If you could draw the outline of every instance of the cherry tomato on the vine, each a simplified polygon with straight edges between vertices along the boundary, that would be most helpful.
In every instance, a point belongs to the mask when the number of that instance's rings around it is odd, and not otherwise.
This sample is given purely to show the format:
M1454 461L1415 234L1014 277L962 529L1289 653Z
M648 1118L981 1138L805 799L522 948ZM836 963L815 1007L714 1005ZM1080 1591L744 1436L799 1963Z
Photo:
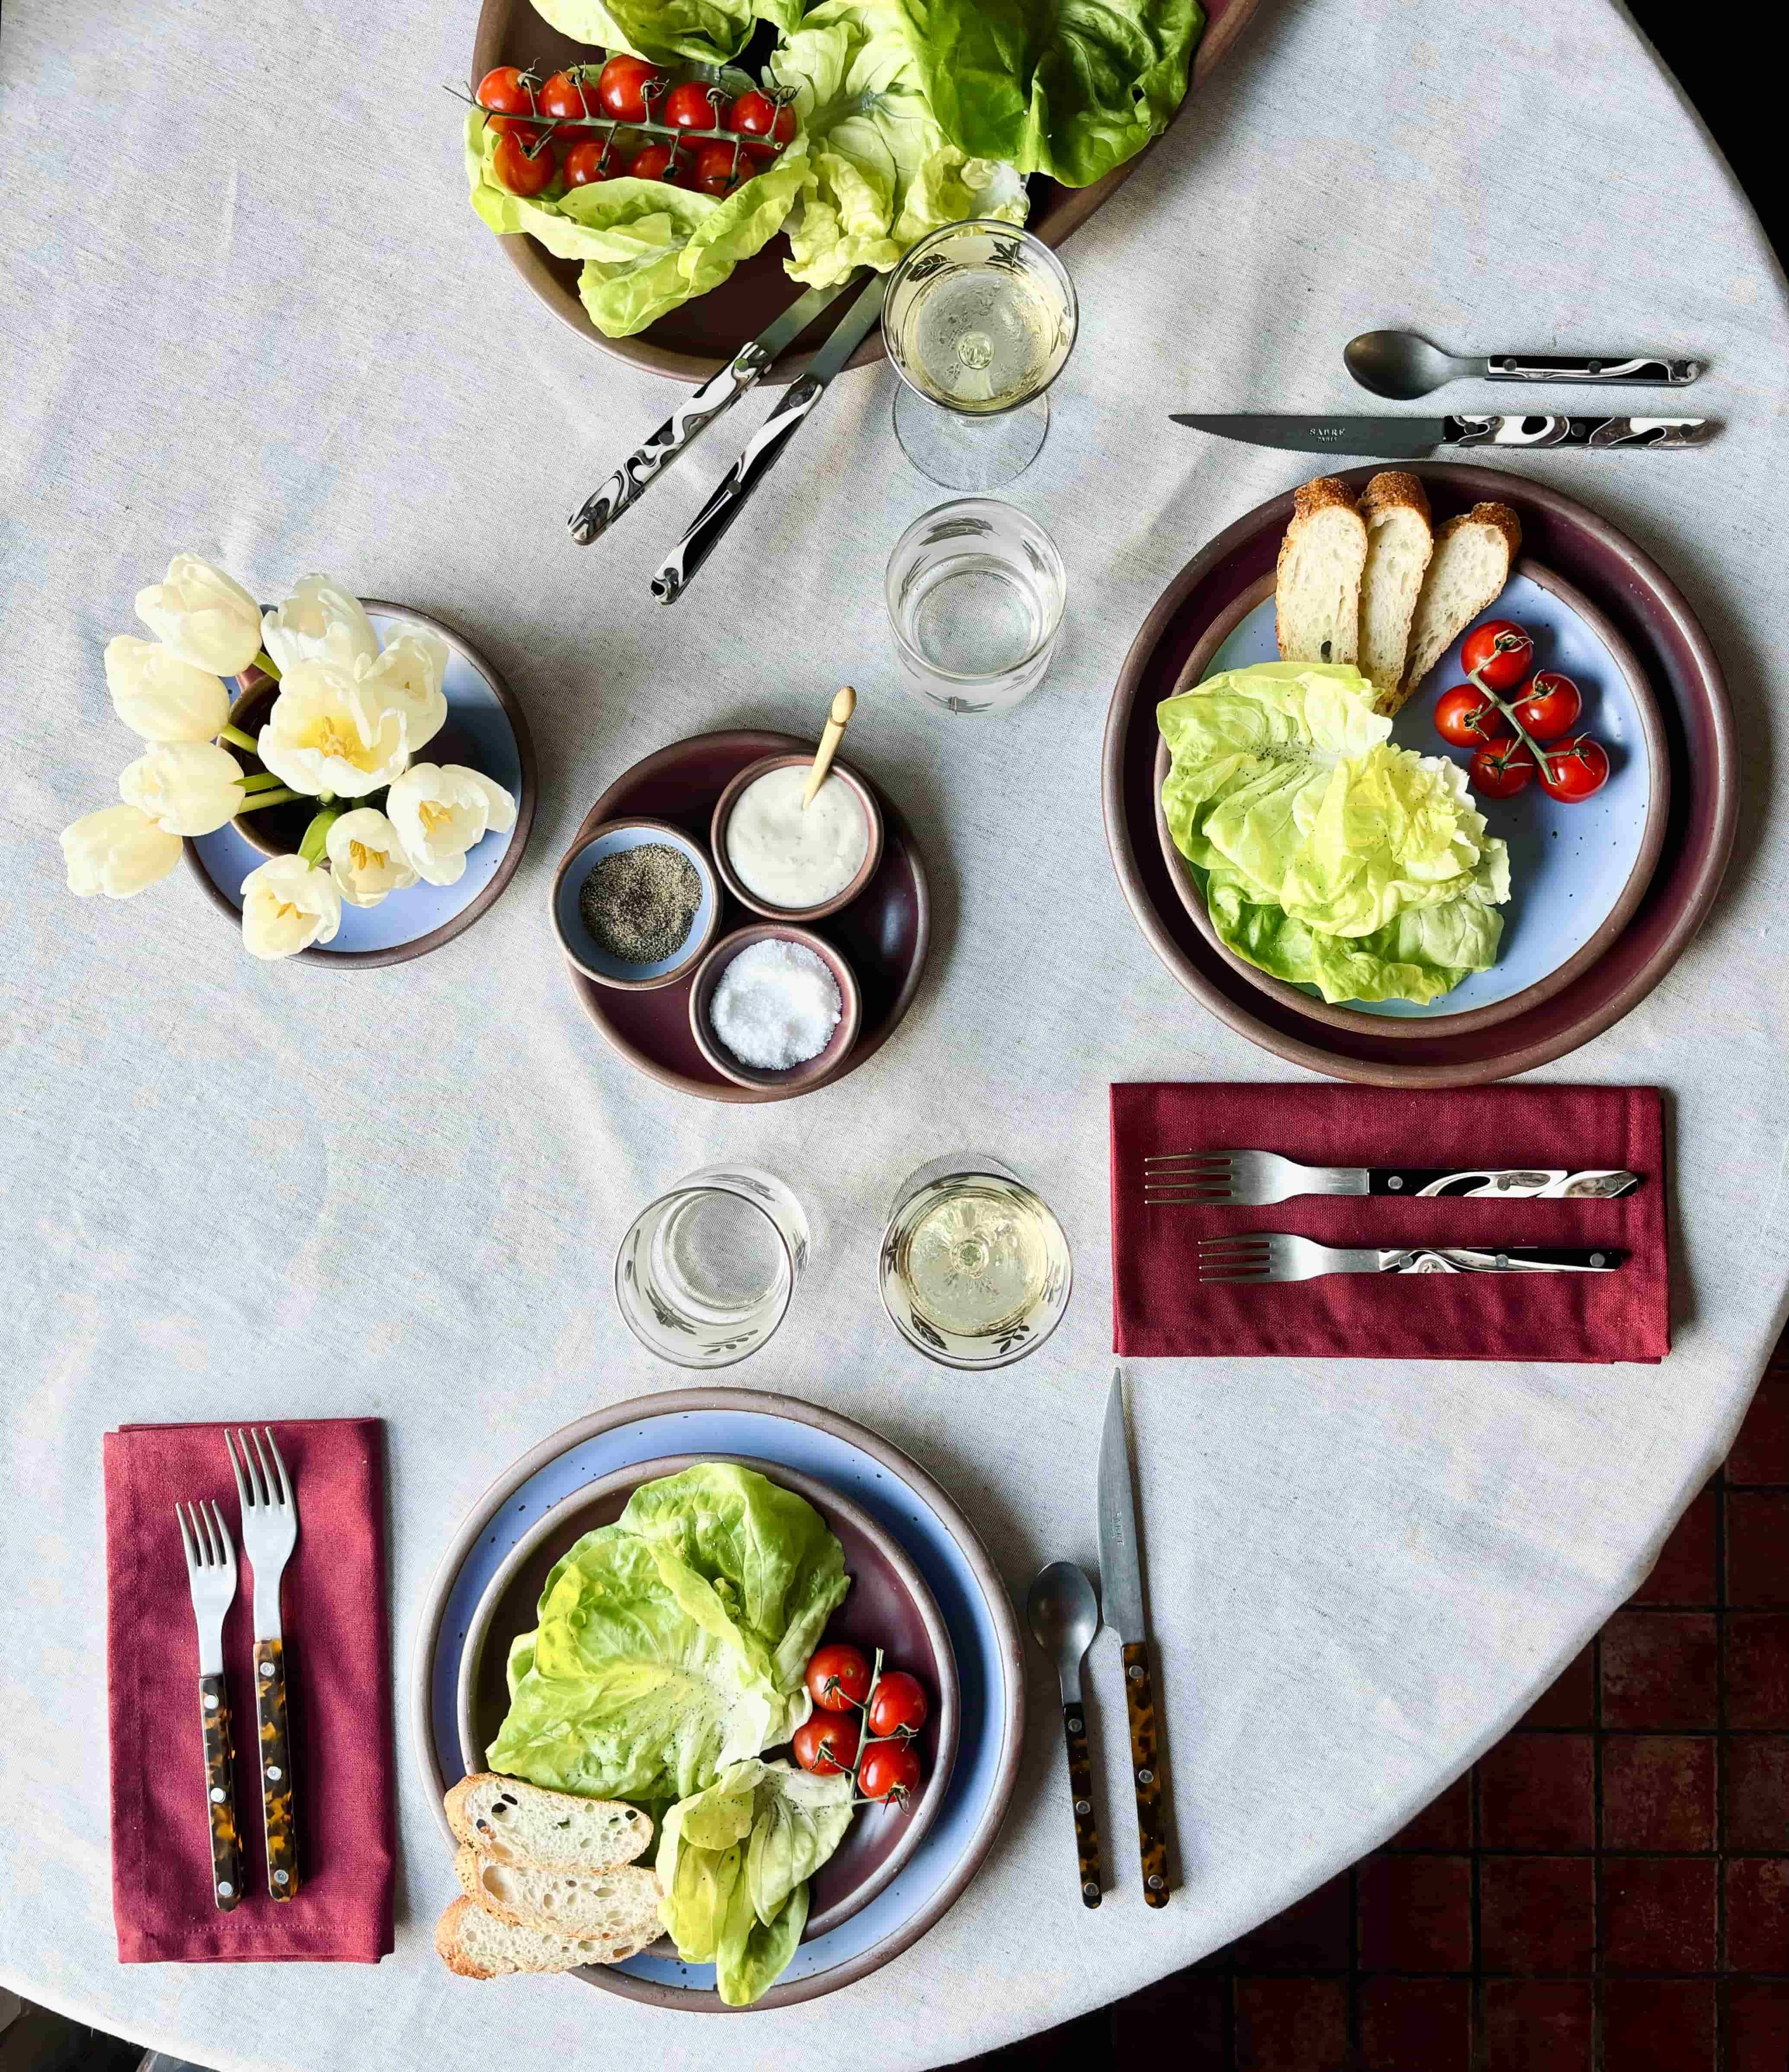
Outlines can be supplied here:
M795 1733L792 1749L800 1768L811 1773L822 1774L850 1772L855 1764L862 1741L858 1719L853 1714L821 1711L815 1713Z
M737 98L726 113L726 127L748 139L748 148L763 151L787 144L795 135L796 125L792 105L775 102L767 95L753 88Z
M1525 788L1536 775L1536 761L1525 743L1513 738L1481 748L1473 757L1468 769L1471 787L1487 797L1503 800L1515 796Z
M1543 751L1539 780L1550 796L1565 803L1577 803L1589 798L1602 788L1610 775L1610 760L1602 745L1590 735L1581 734L1552 744Z
M1437 731L1450 742L1459 746L1478 746L1509 734L1507 719L1491 696L1473 685L1460 684L1447 690L1437 702L1433 716Z
M829 1711L842 1712L863 1704L869 1694L871 1678L870 1665L862 1654L854 1647L841 1643L830 1643L820 1648L811 1659L805 1674L808 1689L815 1704Z
M1582 709L1581 696L1574 681L1560 672L1544 671L1536 673L1523 687L1515 702L1516 714L1521 725L1539 742L1550 742L1565 735L1577 723Z
M878 1682L867 1714L871 1736L883 1738L901 1732L915 1733L924 1724L927 1709L925 1692L917 1679L907 1672L899 1671L886 1672Z
M709 87L699 80L686 80L671 88L657 118L677 129L709 130L720 126L717 106L709 99Z
M1525 630L1511 621L1499 619L1485 622L1467 635L1462 650L1462 667L1469 676L1475 676L1487 688L1501 693L1512 689L1526 677L1532 667L1533 643Z
M697 190L721 198L736 185L752 176L755 168L748 154L729 144L716 141L701 146L693 162L693 183Z
M512 193L525 198L539 195L552 183L557 168L551 147L545 147L530 157L526 138L517 134L506 134L500 138L493 154L493 169L502 184Z
M636 121L648 119L648 88L656 100L665 78L662 72L644 60L628 54L619 54L608 59L598 76L594 92L602 113L619 120Z
M619 167L619 162L604 162L607 140L598 134L588 134L574 144L565 151L561 168L567 186L573 187L594 183L615 176Z
M564 70L550 74L537 91L537 104L544 113L559 118L581 118L598 114L600 111L582 81ZM560 142L570 144L594 134L585 129L569 125L555 130L554 134Z
M532 79L513 65L491 69L479 81L475 98L490 117L489 127L499 135L520 134L530 138L538 134L540 125L515 120L516 116L533 113L537 103Z
M627 169L631 176L687 188L690 183L690 169L688 159L676 156L672 147L657 142L648 146L635 156Z
M920 1782L920 1762L915 1749L904 1740L874 1743L857 1772L859 1791L869 1799L904 1803L917 1790Z

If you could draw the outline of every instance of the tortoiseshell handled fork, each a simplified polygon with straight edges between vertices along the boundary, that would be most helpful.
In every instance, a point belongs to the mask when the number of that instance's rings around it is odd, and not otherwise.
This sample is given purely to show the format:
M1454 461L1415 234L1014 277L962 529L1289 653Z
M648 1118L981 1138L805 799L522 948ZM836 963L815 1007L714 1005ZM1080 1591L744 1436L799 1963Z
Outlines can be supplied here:
M254 1576L254 1663L269 1895L277 1901L290 1900L300 1887L280 1597L281 1577L298 1536L298 1515L291 1486L271 1429L265 1427L265 1449L260 1430L224 1434L241 1501L244 1544Z
M197 1627L201 1722L204 1755L215 1906L220 1911L232 1911L239 1903L241 1890L240 1839L236 1815L230 1713L222 1653L222 1628L238 1585L234 1544L214 1503L176 1507Z

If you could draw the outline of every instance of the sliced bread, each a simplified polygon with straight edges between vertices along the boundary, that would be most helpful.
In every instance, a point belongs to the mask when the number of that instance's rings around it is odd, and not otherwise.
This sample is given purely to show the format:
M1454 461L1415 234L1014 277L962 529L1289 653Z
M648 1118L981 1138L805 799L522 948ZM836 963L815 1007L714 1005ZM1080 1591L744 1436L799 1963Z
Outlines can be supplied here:
M471 1848L459 1849L454 1865L465 1894L487 1912L510 1924L598 1940L630 1955L662 1933L658 1915L660 1888L652 1869L635 1865L618 1865L598 1873L552 1869L494 1860Z
M501 1862L518 1862L541 1869L567 1869L596 1873L638 1859L652 1840L652 1822L645 1814L624 1803L582 1798L491 1773L475 1773L463 1778L448 1792L443 1803L449 1824L458 1840L480 1854Z
M1360 581L1367 553L1367 531L1351 491L1337 479L1325 477L1308 483L1295 491L1294 510L1281 546L1276 574L1277 638L1280 656L1287 660L1353 664L1358 654Z
M450 1970L462 1976L483 1980L516 1973L543 1974L567 1971L580 1965L618 1962L644 1946L524 1926L502 1920L463 1895L453 1901L438 1921L434 1938L436 1951Z
M1395 692L1378 699L1379 709L1390 717L1400 709L1464 628L1495 602L1507 583L1521 546L1521 530L1516 514L1504 504L1488 502L1474 505L1470 512L1447 521L1440 528L1417 602L1401 679Z
M1428 500L1420 479L1409 473L1393 471L1375 475L1362 493L1359 507L1367 532L1367 552L1360 586L1359 664L1361 672L1383 693L1394 695L1403 677L1409 633L1422 583L1434 546Z

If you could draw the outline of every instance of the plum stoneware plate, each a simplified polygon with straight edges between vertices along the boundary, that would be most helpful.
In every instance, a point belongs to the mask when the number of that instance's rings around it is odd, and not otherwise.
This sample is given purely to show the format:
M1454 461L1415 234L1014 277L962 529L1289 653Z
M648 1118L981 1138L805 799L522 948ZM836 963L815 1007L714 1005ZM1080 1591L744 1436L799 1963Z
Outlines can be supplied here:
M393 964L427 954L467 931L496 902L520 863L531 828L536 803L536 760L531 736L522 709L492 665L455 630L426 612L384 600L362 600L382 643L405 623L425 625L446 640L450 654L443 684L449 717L419 759L475 767L510 792L518 803L516 822L506 833L490 832L467 853L463 875L450 886L419 883L368 909L343 904L341 926L330 944L315 944L299 953L298 961L344 968ZM211 835L185 840L187 859L216 906L240 927L243 880L268 858L230 824Z
M1514 619L1536 639L1536 668L1559 669L1576 680L1585 698L1580 726L1598 738L1610 754L1610 778L1599 793L1575 805L1554 800L1536 783L1511 800L1476 800L1494 834L1508 843L1511 886L1496 964L1426 1005L1404 1001L1325 1004L1316 988L1288 984L1258 970L1221 942L1207 911L1203 875L1178 853L1161 808L1161 790L1171 764L1166 742L1158 742L1155 813L1158 841L1184 907L1210 945L1250 985L1330 1027L1345 1028L1370 1015L1415 1035L1458 1033L1491 1026L1540 1004L1594 962L1631 919L1656 864L1669 810L1670 770L1662 716L1631 648L1581 593L1555 573L1524 557L1494 606L1483 616ZM1177 695L1221 671L1277 660L1273 577L1263 576L1214 620L1172 687ZM1462 635L1396 717L1392 741L1420 754L1445 754L1464 767L1468 753L1446 744L1433 726L1434 705L1447 688L1462 680Z
M788 1969L758 2007L787 2006L834 1991L878 1969L926 1934L965 1890L991 1848L1013 1794L1024 1732L1024 1677L1018 1629L1007 1591L974 1529L944 1490L908 1457L850 1419L793 1397L752 1390L706 1387L634 1399L576 1421L544 1441L504 1472L471 1508L434 1577L423 1607L410 1671L415 1753L439 1822L444 1863L455 1845L439 1802L466 1769L459 1713L462 1661L493 1578L545 1513L628 1469L651 1472L670 1457L748 1458L776 1478L797 1474L827 1491L841 1519L848 1503L901 1551L932 1597L956 1671L956 1754L929 1825L890 1879L838 1924L802 1942ZM723 2013L709 1967L685 1966L656 1949L585 1975L606 1989L660 2006Z
M457 1707L461 1758L467 1770L479 1769L509 1708L505 1666L512 1639L537 1626L538 1599L550 1568L584 1533L616 1521L635 1487L708 1461L723 1459L753 1469L811 1503L841 1543L852 1588L825 1629L826 1641L849 1641L871 1660L877 1646L885 1651L885 1669L904 1669L916 1676L928 1696L928 1718L915 1743L923 1771L920 1790L906 1808L860 1807L838 1849L813 1878L804 1940L813 1941L850 1919L897 1877L932 1826L946 1796L957 1739L957 1675L949 1636L931 1591L899 1541L859 1507L823 1482L774 1461L734 1456L682 1454L624 1467L571 1493L549 1510L515 1545L487 1585L474 1611L460 1660ZM675 1961L675 1946L666 1938L653 1949L657 1956ZM590 1967L582 1975L600 1984L602 1967Z
M1145 937L1185 989L1233 1029L1289 1062L1339 1078L1394 1087L1477 1085L1528 1071L1569 1053L1614 1024L1658 984L1690 941L1713 903L1731 849L1738 806L1738 754L1732 714L1717 658L1686 600L1656 563L1588 506L1554 488L1499 469L1447 463L1417 463L1438 521L1487 499L1508 503L1521 519L1525 554L1569 585L1630 652L1658 707L1669 773L1664 827L1656 865L1620 933L1555 992L1502 1020L1451 1031L1359 1013L1338 1027L1318 1019L1302 993L1277 998L1232 966L1193 921L1157 835L1157 705L1170 694L1211 626L1273 569L1293 503L1291 490L1246 513L1202 549L1169 586L1131 644L1109 706L1103 752L1101 791L1108 844L1123 892ZM1341 474L1357 490L1377 471L1365 466Z
M669 312L634 336L609 339L593 327L578 297L578 262L557 259L528 236L505 236L500 242L530 289L561 320L606 352L694 385L707 380L805 290L783 272L788 240L779 233L718 287ZM528 0L483 0L478 21L467 90L496 65L533 66L543 78L557 68L594 60L595 50L551 28ZM1056 247L1108 199L1146 154L1140 154L1095 183L1076 190L1038 175L1031 179L1029 228L1047 244ZM1205 0L1207 22L1195 54L1188 92L1170 126L1195 102L1197 88L1228 52L1261 0ZM762 379L767 386L792 380L852 302L847 292L793 341ZM738 62L756 76L775 38L762 29ZM885 357L879 326L857 347L848 364L863 367ZM466 208L467 234L487 239L491 235Z
M859 1034L853 1049L826 1075L800 1083L749 1087L729 1082L703 1058L689 1025L690 977L648 990L624 991L598 985L567 961L567 975L584 1008L603 1036L635 1067L660 1083L701 1098L738 1104L792 1099L835 1083L874 1056L903 1018L919 986L930 939L929 895L924 865L910 828L882 790L860 771L875 792L884 819L885 840L882 862L863 892L849 905L811 923L812 929L841 953L857 977L862 1002ZM655 752L623 774L595 803L574 836L568 853L581 846L599 824L618 820L646 818L671 823L705 847L710 820L721 793L736 773L767 754L814 749L816 743L779 733L736 729L690 737ZM724 892L720 928L722 934L757 919Z

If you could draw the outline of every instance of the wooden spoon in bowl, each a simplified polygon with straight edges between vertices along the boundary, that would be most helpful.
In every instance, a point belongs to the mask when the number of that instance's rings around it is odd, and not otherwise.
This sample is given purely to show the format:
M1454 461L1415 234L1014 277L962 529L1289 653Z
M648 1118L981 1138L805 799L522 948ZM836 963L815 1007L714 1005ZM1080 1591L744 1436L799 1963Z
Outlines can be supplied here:
M802 804L804 812L810 805L828 775L837 748L855 709L856 693L849 685L840 689L832 702L829 717L804 787Z

